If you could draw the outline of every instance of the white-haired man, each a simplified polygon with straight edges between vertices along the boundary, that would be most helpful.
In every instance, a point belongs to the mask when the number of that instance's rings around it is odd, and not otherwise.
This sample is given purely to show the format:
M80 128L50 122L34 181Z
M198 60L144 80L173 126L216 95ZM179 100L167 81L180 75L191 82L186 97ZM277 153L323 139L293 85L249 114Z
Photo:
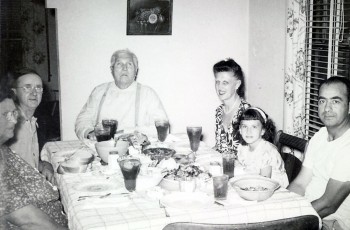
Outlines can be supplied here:
M77 117L75 125L75 132L79 139L89 138L94 140L95 136L93 131L95 125L99 123L104 119L114 119L118 121L118 130L124 130L125 132L137 130L146 133L155 133L155 127L154 123L156 119L168 120L166 113L160 99L154 90L149 87L136 82L138 71L138 61L136 55L127 49L114 52L111 58L111 71L115 82L110 82L99 85L93 90L88 100Z

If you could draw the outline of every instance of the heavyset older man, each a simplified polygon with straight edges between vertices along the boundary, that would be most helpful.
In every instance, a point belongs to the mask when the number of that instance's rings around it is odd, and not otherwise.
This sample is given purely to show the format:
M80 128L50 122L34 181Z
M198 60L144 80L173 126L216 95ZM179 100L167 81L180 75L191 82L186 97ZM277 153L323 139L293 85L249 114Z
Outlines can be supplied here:
M313 206L323 220L324 229L350 229L350 169L349 165L350 161L350 118L349 114L350 100L350 83L347 79L339 77L331 77L320 86L319 95L319 104L318 113L321 120L325 126L318 131L310 141L305 157L301 171L294 181L289 185L288 189L301 195L305 195L311 201Z
M75 125L75 131L79 139L88 138L94 138L93 127L104 119L116 119L118 122L118 129L126 132L136 130L146 133L155 133L154 121L157 119L167 120L168 118L161 102L155 91L149 87L136 82L138 71L138 61L136 55L129 50L125 49L114 52L111 58L111 71L115 82L110 82L99 85L93 90L88 100L77 117Z

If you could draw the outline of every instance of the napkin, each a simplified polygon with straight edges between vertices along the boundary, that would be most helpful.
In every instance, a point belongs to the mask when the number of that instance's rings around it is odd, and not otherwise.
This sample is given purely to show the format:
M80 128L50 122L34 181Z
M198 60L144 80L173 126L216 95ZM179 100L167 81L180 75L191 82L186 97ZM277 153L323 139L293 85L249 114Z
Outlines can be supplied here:
M227 196L226 200L215 200L216 202L225 206L238 205L238 206L245 205L255 204L258 202L256 201L251 201L245 200L238 195L235 191L231 190L229 190Z

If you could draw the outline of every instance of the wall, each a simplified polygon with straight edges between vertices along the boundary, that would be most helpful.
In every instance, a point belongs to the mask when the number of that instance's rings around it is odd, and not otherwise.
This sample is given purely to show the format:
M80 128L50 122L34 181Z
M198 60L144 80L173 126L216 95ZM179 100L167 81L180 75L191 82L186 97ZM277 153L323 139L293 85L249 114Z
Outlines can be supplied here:
M109 71L109 59L113 51L127 47L136 53L139 59L140 69L138 80L154 88L159 94L168 113L172 126L172 132L184 132L187 125L194 123L202 125L206 142L210 145L214 144L215 121L214 117L215 109L220 103L215 92L212 65L223 58L232 57L240 64L245 72L247 81L247 101L264 109L274 120L278 128L282 128L283 93L285 26L286 11L285 6L286 1L276 0L175 0L173 7L173 31L171 36L126 36L126 1L102 0L98 1L90 0L47 0L47 8L57 8L58 43L61 98L62 136L64 140L75 139L74 124L76 117L91 91L96 85L113 79Z
M103 0L47 0L47 8L57 8L58 45L61 97L62 136L63 140L75 139L74 124L77 115L94 87L99 84L112 79L109 69L109 60L112 53L118 49L127 47L138 55L140 68L138 80L154 88L158 93L168 113L172 127L172 132L184 132L187 125L195 123L203 126L204 139L209 145L214 145L215 118L214 120L215 109L220 103L216 96L212 71L213 64L226 57L233 57L246 71L248 67L248 12L249 2L245 0L176 0L173 4L173 27L171 36L126 36L126 17L127 1Z
M249 9L249 76L247 82L247 91L249 102L265 110L275 122L277 129L282 129L283 125L284 68L285 54L286 10L286 0L250 0Z

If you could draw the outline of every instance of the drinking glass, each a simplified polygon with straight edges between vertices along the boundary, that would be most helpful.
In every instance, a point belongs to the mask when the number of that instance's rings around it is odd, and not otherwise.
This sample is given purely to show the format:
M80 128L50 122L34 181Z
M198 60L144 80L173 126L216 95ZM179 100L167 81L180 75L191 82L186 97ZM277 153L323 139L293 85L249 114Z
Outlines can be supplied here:
M190 143L190 147L193 152L196 153L199 147L201 134L202 134L202 127L200 126L196 127L187 127L187 132L189 139Z
M218 200L224 200L227 198L228 182L228 176L224 174L225 175L217 176L213 177L213 184L214 194L214 198Z
M226 152L222 154L222 158L223 162L222 161L223 169L223 173L229 176L229 178L232 178L234 175L235 162L236 156L234 153L230 152Z
M104 127L100 124L99 124L94 127L94 131L96 138L98 142L110 140L110 127Z
M103 119L102 122L103 127L110 127L110 139L114 138L114 136L116 132L118 124L118 121L117 120L109 119Z
M169 131L169 121L165 120L156 120L155 122L156 130L157 128L158 139L160 142L164 142L166 138Z
M137 158L126 158L119 160L120 159L119 157L118 162L124 178L124 183L127 190L131 192L136 190L136 179L138 175L140 170L141 164L140 160Z

